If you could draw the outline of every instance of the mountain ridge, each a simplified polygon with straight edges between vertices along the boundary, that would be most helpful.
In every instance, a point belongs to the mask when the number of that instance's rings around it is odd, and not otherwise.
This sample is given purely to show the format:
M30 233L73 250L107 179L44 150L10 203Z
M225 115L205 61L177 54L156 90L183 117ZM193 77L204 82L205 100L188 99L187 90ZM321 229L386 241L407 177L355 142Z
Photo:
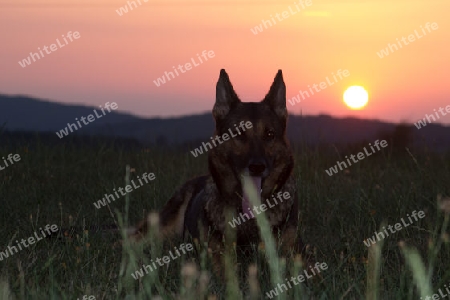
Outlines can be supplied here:
M214 121L210 112L206 112L192 115L166 118L144 118L118 111L113 111L99 119L69 134L95 136L95 135L135 139L144 144L180 144L196 141L209 140L214 131ZM393 132L400 125L373 119L361 119L354 117L348 117L338 118L322 114L317 116L305 115L289 115L287 134L289 139L296 143L305 143L309 145L328 144L347 144L373 140ZM86 117L99 107L59 103L27 96L16 95L12 96L0 94L0 127L3 123L3 129L8 131L53 132L57 138L56 133L67 127L67 123L76 123L75 118ZM419 129L408 123L414 142L441 150L450 149L450 127L433 123Z

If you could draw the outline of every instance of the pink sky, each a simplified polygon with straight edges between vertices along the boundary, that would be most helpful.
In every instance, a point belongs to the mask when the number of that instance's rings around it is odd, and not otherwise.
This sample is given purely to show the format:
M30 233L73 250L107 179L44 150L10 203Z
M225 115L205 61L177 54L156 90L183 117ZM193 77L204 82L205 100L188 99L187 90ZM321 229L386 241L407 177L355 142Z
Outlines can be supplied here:
M0 1L0 28L2 44L0 48L0 94L24 94L64 103L76 103L99 106L110 100L117 102L120 110L147 117L180 115L210 111L215 101L215 85L221 68L225 68L238 94L243 101L259 101L264 97L278 69L282 69L287 88L287 99L291 98L314 84L318 84L340 69L349 71L349 76L293 106L287 104L290 113L317 114L322 113L338 116L353 116L398 122L405 121L414 122L437 109L450 105L450 21L448 15L450 4L448 0L395 1L379 0L311 0L311 5L294 14L288 12L287 17L256 35L250 29L284 11L295 10L297 1L166 1L140 0L142 4L121 16L115 11L128 3L122 0L64 0L64 4L54 0L28 0ZM175 66L195 60L203 50L214 51L214 57L158 87L152 82ZM352 111L345 106L342 100L343 91L350 85L363 85L369 93L369 104L362 111ZM18 64L31 53L55 43L70 31L80 33L80 38L51 53L23 68ZM390 43L413 34L415 30L423 36L382 58L376 54ZM428 22L437 24L439 28L424 35L421 31ZM450 124L450 114L440 119L442 123Z

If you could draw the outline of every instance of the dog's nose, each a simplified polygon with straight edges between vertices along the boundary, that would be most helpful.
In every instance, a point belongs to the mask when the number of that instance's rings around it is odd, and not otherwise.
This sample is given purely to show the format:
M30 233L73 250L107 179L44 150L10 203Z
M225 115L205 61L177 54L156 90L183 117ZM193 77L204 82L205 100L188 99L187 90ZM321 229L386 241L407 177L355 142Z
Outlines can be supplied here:
M266 165L264 161L253 161L248 165L248 169L250 173L250 175L255 176L261 176L262 174L266 169Z

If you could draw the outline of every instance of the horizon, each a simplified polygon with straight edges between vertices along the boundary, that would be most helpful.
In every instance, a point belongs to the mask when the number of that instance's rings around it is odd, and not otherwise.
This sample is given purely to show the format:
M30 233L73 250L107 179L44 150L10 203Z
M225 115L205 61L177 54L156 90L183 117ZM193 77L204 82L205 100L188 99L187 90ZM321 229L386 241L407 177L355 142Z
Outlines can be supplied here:
M425 121L428 125L422 125L423 127L433 125L437 125L446 127L450 127L450 123L446 123L440 122L441 118L436 121L428 122L425 115L422 119L420 119L413 122L401 121L397 122L393 121L388 121L380 119L374 118L365 118L353 115L348 115L336 116L329 114L324 113L312 114L305 114L292 112L288 110L288 115L296 117L329 117L338 120L351 119L355 119L363 121L374 122L379 122L387 124L399 125L406 124L413 126L420 123L421 120ZM145 120L156 119L166 120L175 119L194 116L211 115L212 109L208 111L208 110L190 113L188 114L173 115L159 116L141 116L133 112L124 111L119 108L115 112L115 113L128 115ZM70 103L65 103L54 101L47 99L36 98L32 96L28 95L8 95L0 93L0 97L4 96L9 97L19 97L31 99L31 100L66 106L76 106L88 108L98 109L97 107L90 104ZM430 117L434 112L428 114Z
M305 114L292 112L288 111L289 116L300 117L329 117L337 120L352 119L371 122L379 122L387 124L400 125L404 124L413 125L417 124L420 120L424 120L427 118L423 118L414 122L404 122L402 121L398 122L394 122L373 118L363 118L356 116L347 115L341 116L335 116L328 114L323 113L313 114ZM154 119L168 120L173 119L178 119L186 117L200 116L207 115L211 115L211 119L212 117L211 113L212 107L210 111L196 112L190 114L159 116L150 116L152 117L140 116L132 112L121 111L119 107L115 113L122 114L130 115L130 116L147 120ZM71 103L64 103L60 102L52 101L48 99L43 99L37 98L27 95L8 95L0 93L0 97L4 96L9 97L20 97L32 99L34 101L36 100L53 104L67 106L78 106L87 108L91 108L95 109L97 107L92 105L87 104ZM425 122L429 124L423 126L439 125L446 127L450 127L450 124L439 122L440 118L439 121ZM431 113L427 115L432 115Z
M141 4L125 12L127 1L117 0L109 2L99 0L92 2L70 0L64 4L57 4L48 0L38 0L32 3L27 1L13 4L0 4L5 14L1 21L7 43L0 52L4 72L0 74L0 93L10 95L23 95L69 105L97 106L109 101L119 103L119 111L145 118L171 118L210 112L214 104L216 83L222 68L226 69L237 95L245 102L256 102L263 99L278 69L283 70L288 112L294 115L329 115L336 118L352 117L391 123L415 123L442 107L450 106L450 92L443 83L445 79L444 70L450 67L450 59L446 53L450 36L448 29L450 23L445 13L450 7L450 3L440 0L421 3L376 1L371 0L360 2L346 0L341 2L306 0L276 2L268 0L257 6L252 0L239 3L222 1L183 3L179 1L155 2L135 1ZM345 90L352 85L361 85L368 91L369 99L367 106L360 110L350 110L341 99ZM292 106L289 101L300 95L301 91L310 93L299 102ZM440 117L436 123L450 125L450 115ZM337 77L346 70L350 74L346 77ZM33 61L31 52L41 56ZM43 50L53 44L55 50ZM23 60L28 58L30 64L24 65ZM405 36L409 42L400 42ZM325 88L316 87L325 82Z

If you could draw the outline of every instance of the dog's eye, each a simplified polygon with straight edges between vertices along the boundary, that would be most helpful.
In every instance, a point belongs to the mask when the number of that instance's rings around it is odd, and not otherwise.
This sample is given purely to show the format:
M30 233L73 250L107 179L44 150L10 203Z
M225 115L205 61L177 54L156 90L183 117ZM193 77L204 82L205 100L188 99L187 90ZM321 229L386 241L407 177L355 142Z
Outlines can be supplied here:
M266 132L265 136L266 140L273 140L275 136L275 132L272 130L266 130Z

